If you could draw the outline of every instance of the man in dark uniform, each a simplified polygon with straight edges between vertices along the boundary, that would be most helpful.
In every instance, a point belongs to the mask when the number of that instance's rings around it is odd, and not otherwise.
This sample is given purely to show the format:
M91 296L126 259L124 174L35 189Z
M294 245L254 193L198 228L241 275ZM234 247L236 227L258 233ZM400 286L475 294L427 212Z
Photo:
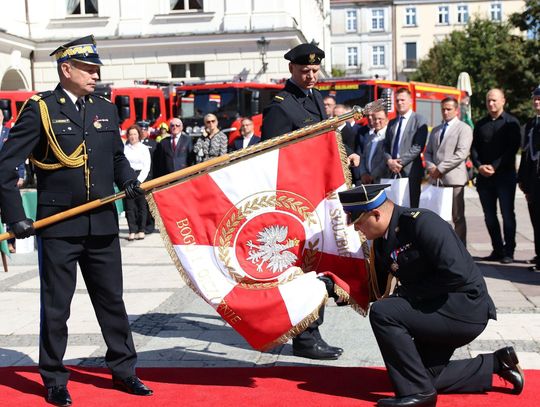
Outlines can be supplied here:
M114 193L113 184L124 190L129 199L143 194L135 175L123 153L116 108L104 99L91 95L94 90L101 62L99 58L93 36L88 36L63 45L52 53L56 59L60 83L55 90L34 95L25 105L11 133L11 137L0 153L0 199L2 216L17 238L24 238L36 233L31 220L26 218L20 195L16 187L17 175L13 169L29 156L37 169L37 191L38 195L37 218L41 219ZM67 389L69 373L62 361L68 340L67 323L70 313L70 304L76 285L77 263L80 268L107 346L106 362L113 375L113 387L137 395L149 395L153 392L136 377L135 368L137 358L127 315L122 297L122 280L121 255L118 234L118 216L113 202L79 215L63 220L39 230L37 235L41 288L41 316L39 370L47 390L46 401L59 406L69 406L73 402Z
M532 98L533 108L535 112L535 116L528 121L525 127L525 135L518 174L518 185L525 195L527 200L528 208L533 229L535 252L535 257L528 262L535 264L529 267L530 271L540 271L540 86L533 91Z
M496 319L495 307L490 297L482 274L451 226L430 210L400 207L387 199L384 189L390 185L373 184L365 185L339 193L339 197L355 229L362 232L368 240L373 240L374 272L370 279L376 301L372 304L369 315L371 324L397 397L380 399L377 406L435 406L438 392L464 393L490 390L492 383L492 373L497 374L513 385L513 394L522 393L524 379L513 347L505 347L491 354L483 354L471 359L449 361L454 351L474 340L485 328L489 319ZM397 288L389 296L390 277L398 280ZM382 297L379 288L386 288Z
M290 61L289 66L291 77L287 82L283 91L276 95L271 103L263 110L263 119L261 141L276 137L300 128L317 123L327 118L323 104L323 99L319 91L314 88L317 81L321 62L325 55L321 49L311 44L301 44L290 50L283 57ZM319 318L304 331L293 339L293 355L314 359L337 359L344 352L341 348L329 346L321 337L318 327L324 322L324 305L319 309ZM328 289L331 295L333 283L325 278Z

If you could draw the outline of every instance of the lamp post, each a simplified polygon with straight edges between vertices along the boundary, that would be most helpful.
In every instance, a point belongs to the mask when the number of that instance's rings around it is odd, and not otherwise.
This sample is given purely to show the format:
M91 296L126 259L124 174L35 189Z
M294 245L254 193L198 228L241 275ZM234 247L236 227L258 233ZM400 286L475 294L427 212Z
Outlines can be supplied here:
M258 41L257 39L257 47L259 51L261 57L262 65L262 73L266 73L267 69L267 65L268 65L265 59L266 57L266 52L270 43L263 35Z

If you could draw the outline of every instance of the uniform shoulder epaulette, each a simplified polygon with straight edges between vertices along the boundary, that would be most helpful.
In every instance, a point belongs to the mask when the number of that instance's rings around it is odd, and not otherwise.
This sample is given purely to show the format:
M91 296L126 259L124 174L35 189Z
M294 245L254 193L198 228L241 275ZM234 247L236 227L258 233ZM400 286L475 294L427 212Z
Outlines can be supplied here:
M282 96L278 94L274 96L273 101L276 102L281 103L285 98Z
M419 211L408 211L406 212L405 212L401 215L403 216L414 219L417 219L421 214L421 212Z
M40 92L32 96L30 99L35 101L39 101L40 99L44 99L54 94L54 92L49 90L50 91L46 91Z

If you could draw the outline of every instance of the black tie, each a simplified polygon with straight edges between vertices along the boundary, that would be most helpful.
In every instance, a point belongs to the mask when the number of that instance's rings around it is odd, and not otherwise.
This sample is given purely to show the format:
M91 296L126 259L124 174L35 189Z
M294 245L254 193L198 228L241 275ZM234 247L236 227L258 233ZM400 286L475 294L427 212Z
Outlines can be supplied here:
M79 98L78 100L77 98L76 105L82 120L84 121L85 103L83 98Z
M445 133L446 130L448 126L448 124L446 121L444 124L441 132L440 135L439 143L441 144L443 140Z

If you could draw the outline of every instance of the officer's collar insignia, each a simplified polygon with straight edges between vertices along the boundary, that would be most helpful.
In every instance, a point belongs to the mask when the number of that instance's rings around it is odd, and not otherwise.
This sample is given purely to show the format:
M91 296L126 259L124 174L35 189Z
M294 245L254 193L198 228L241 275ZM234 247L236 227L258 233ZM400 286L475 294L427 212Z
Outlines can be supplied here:
M415 212L411 212L411 216L416 219L420 214L422 212L418 211L413 211Z
M309 56L309 61L310 63L314 63L315 61L316 54L314 53L310 53Z
M92 98L90 97L88 97L88 99L89 103L93 104L94 103Z
M65 104L66 103L66 99L63 97L62 96L59 100L60 105L61 104Z

